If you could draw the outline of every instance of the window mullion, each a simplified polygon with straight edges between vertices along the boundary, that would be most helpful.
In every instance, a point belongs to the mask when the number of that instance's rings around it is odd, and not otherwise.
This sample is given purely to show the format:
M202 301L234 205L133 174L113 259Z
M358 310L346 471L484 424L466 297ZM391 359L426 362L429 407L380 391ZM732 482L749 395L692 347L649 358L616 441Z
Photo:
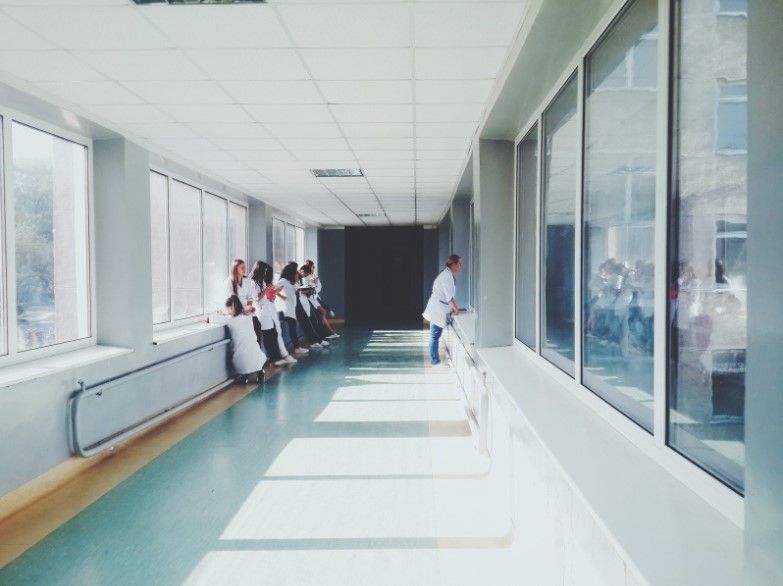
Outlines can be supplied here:
M583 291L582 287L583 277L582 273L583 267L582 253L583 249L583 219L584 181L585 123L584 119L585 109L584 105L585 95L585 62L583 58L577 70L577 141L576 186L575 192L574 245L575 249L574 266L574 277L575 281L574 298L574 380L578 385L582 383L582 306Z
M5 270L6 284L5 293L6 305L5 310L8 357L12 359L18 354L17 346L16 285L15 256L16 252L15 215L15 195L13 187L13 147L11 138L12 126L10 117L3 116L3 125L4 186L5 254Z

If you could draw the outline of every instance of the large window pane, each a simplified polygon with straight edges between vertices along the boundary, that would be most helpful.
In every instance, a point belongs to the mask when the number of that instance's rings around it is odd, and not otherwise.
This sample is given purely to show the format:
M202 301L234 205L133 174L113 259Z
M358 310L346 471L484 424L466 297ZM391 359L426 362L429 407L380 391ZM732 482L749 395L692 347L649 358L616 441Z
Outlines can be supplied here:
M535 323L536 307L536 266L537 188L539 161L538 152L538 127L536 124L519 144L517 150L516 239L516 287L515 306L516 322L515 326L516 338L531 348L536 349L536 327Z
M170 320L169 286L169 234L168 223L169 219L168 200L168 178L158 173L150 172L151 225L152 297L153 324L166 322Z
M202 299L201 226L201 193L199 189L172 179L170 198L171 266L172 294L172 316L174 320L203 314Z
M726 18L715 13L713 4L682 0L679 7L677 105L675 144L676 181L672 202L673 208L669 354L669 444L740 492L744 486L744 417L747 298L745 247L747 231L747 185L745 144L747 112L745 93L747 43L746 18ZM743 9L743 3L721 2L721 9Z
M234 203L229 203L229 256L232 261L235 259L244 259L249 265L252 261L247 258L247 208Z
M5 279L0 277L0 355L5 355L8 351L6 342L7 336L6 310L5 303ZM0 202L4 201L4 173L3 164L4 160L3 153L3 119L0 115ZM0 275L5 275L4 267L5 263L4 245L5 239L5 226L0 222Z
M635 0L587 58L585 101L585 159L583 293L583 381L588 387L649 431L653 426L654 241L656 149L656 100L655 81L657 73L657 0ZM618 87L614 80L629 62L634 64L635 80L646 79L646 83Z
M227 200L205 192L203 202L203 235L204 269L205 307L208 312L222 308L225 301L225 281L229 272L227 216Z
M296 226L296 254L295 258L300 265L304 263L305 258L304 257L304 229Z
M285 248L285 227L282 221L275 219L273 221L273 262L274 272L279 275L286 263L287 262Z
M15 122L12 133L13 155L13 182L15 209L17 348L22 351L90 337L90 302L89 298L87 152L85 147Z
M295 227L289 224L285 224L285 258L286 262L298 260L296 258L296 244Z
M543 118L544 160L543 180L542 281L543 289L541 319L542 355L570 374L574 374L574 300L575 286L574 262L577 165L578 159L577 81L574 75L545 112Z

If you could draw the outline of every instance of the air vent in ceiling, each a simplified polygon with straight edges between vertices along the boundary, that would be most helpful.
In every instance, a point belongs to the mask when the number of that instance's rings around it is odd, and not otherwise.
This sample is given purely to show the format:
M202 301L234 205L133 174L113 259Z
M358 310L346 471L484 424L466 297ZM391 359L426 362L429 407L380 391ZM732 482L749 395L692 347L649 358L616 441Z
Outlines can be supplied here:
M316 177L362 177L364 172L360 169L311 169L311 173Z
M137 4L141 5L158 4L183 5L197 5L218 4L222 5L235 4L239 4L266 3L266 0L132 0Z

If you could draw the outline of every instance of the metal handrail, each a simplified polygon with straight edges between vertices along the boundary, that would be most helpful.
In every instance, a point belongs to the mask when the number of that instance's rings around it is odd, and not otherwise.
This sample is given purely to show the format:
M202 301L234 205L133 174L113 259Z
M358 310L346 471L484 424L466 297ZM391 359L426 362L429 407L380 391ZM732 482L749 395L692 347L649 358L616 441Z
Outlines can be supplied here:
M101 397L105 392L113 387L143 375L201 353L207 352L228 344L231 340L225 339L171 357L106 380L88 387L83 379L78 380L79 388L69 398L67 407L70 421L71 449L74 454L84 457L90 457L108 448L113 446L204 399L226 387L230 383L230 379L222 382L192 397L170 406L155 414L121 430L88 446L83 446L79 428L79 408L83 399L94 396Z

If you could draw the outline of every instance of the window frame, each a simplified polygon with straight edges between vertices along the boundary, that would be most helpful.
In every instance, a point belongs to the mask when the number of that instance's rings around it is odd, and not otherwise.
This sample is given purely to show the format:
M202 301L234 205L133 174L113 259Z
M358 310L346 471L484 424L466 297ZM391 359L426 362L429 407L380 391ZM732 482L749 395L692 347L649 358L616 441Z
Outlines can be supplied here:
M272 256L274 257L276 240L274 226L274 222L280 222L283 227L283 249L285 255L285 244L287 240L288 227L292 227L294 236L293 241L295 251L293 259L285 259L281 261L281 266L285 266L288 261L294 260L301 265L306 260L305 255L306 233L305 226L296 223L279 215L272 215ZM297 245L297 231L302 229L302 251L296 251ZM271 258L274 267L274 261L279 259ZM297 254L301 257L301 261L297 259Z
M214 310L207 307L205 283L204 250L204 206L205 194L222 199L226 201L226 243L228 255L230 255L229 209L232 202L245 210L245 260L247 265L247 253L249 249L249 207L247 202L234 198L201 182L192 180L189 176L168 170L164 167L156 165L149 165L148 173L156 173L166 178L167 186L167 223L168 227L167 236L167 257L169 281L168 285L169 309L169 315L167 321L152 324L153 332L159 332L200 322L206 314ZM200 213L199 224L200 236L201 292L202 313L198 315L175 319L172 303L173 299L173 282L171 276L171 181L177 181L199 190ZM233 259L228 259L229 264ZM226 268L228 276L228 264Z
M581 251L583 236L584 172L585 151L584 112L586 59L593 49L633 0L615 0L562 73L514 138L514 238L517 228L519 144L538 123L538 139L539 175L536 187L537 231L536 349L532 349L512 335L512 346L526 356L533 358L548 375L661 466L739 527L744 526L744 498L712 474L677 451L667 443L668 317L668 272L657 267L668 267L670 195L672 187L672 161L675 156L672 132L677 113L674 91L676 70L677 0L658 0L658 54L657 73L658 87L656 156L657 160L654 226L655 290L654 345L654 410L653 433L649 433L582 383L582 301L583 283ZM576 295L575 344L575 377L571 376L542 356L541 299L542 220L543 158L543 114L564 88L576 70L578 78L578 183L577 192L575 285ZM517 245L513 246L515 295L517 279ZM516 323L516 303L512 307L512 323Z
M3 265L2 270L2 309L5 328L1 335L5 336L6 352L0 356L0 368L29 362L97 345L97 327L94 207L94 161L93 140L87 137L12 109L0 105L0 127L2 134L0 177L2 184L0 191L0 220L3 233L0 245ZM84 244L87 253L88 327L89 335L83 338L22 351L17 350L16 336L17 332L16 307L16 258L15 195L13 187L13 151L12 128L15 122L85 148L86 227L87 240Z
M715 93L714 124L713 133L714 131L713 151L716 155L729 157L736 156L747 156L748 152L746 142L746 148L742 149L721 148L719 144L720 139L721 117L721 104L745 104L747 109L748 100L747 79L735 80L731 80L724 78L717 78L715 81ZM741 86L745 86L745 92L744 97L722 97L721 92L724 87Z

